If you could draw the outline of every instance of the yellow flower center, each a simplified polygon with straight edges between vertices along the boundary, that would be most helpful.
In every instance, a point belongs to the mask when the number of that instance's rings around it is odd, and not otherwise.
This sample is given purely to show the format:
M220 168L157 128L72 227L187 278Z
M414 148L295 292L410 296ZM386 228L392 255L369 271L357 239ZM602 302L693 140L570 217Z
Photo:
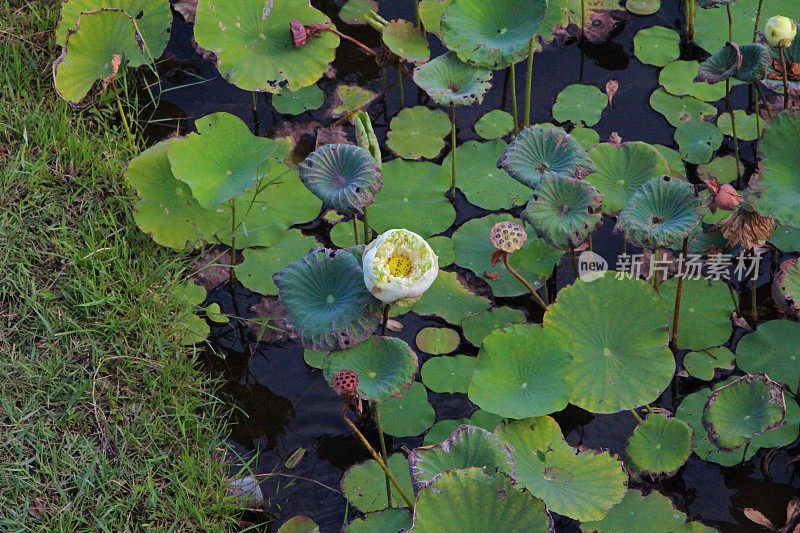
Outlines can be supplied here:
M411 264L409 260L405 257L401 256L393 256L388 260L388 264L390 272L393 276L398 277L404 277L408 275L411 269Z

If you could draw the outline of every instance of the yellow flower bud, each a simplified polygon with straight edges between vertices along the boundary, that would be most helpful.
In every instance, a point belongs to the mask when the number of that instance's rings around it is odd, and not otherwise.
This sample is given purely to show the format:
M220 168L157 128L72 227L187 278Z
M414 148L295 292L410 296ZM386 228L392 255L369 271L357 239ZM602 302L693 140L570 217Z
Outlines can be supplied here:
M797 26L793 20L784 16L774 16L767 21L764 30L764 34L769 45L776 48L784 48L791 45L797 32Z

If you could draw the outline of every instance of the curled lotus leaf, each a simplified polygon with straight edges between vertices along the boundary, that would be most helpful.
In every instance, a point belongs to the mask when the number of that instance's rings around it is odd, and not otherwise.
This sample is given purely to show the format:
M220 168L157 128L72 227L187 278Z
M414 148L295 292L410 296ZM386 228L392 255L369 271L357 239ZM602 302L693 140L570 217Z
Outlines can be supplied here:
M733 77L740 69L742 62L742 55L738 45L733 42L727 42L721 49L712 55L701 64L697 75L694 82L704 82L712 84L720 82Z
M734 74L734 78L746 83L755 83L762 80L766 77L767 71L770 64L770 53L766 46L759 43L748 43L738 47L742 57L741 65L738 71Z
M388 25L383 28L382 33L382 40L392 53L412 63L419 64L427 62L430 57L430 52L427 39L414 24L406 20L399 19L389 21Z
M533 189L546 174L562 178L575 177L579 178L595 169L586 151L577 140L562 129L537 126L532 126L522 130L512 143L510 143L496 165L503 169L519 182Z
M344 144L328 144L322 146L310 154L304 161L299 164L300 178L309 190L322 200L324 207L347 213L363 213L363 209L373 203L376 194L382 188L382 177L375 160L366 149L354 145Z
M500 2L486 2L482 0L454 0L444 11L441 21L441 38L445 46L458 54L459 59L481 67L496 70L507 67L526 57L530 41L536 33L547 12L548 6L546 0L507 0Z
M317 249L275 274L274 278L281 300L286 308L304 347L318 351L343 349L354 346L370 336L374 331L380 316L380 302L370 294L363 282L363 273L360 263L353 254L345 250Z
M623 232L630 242L646 247L657 247L674 245L690 235L700 222L705 212L702 202L697 198L691 185L683 180L664 176L649 181L633 194L619 214L615 230Z
M693 430L687 423L675 418L669 418L665 415L655 413L650 415L642 422L637 425L627 443L625 454L636 469L644 473L655 474L674 474L688 459L692 452Z
M785 385L792 391L798 391L800 387L800 323L788 320L773 320L760 324L757 330L744 336L736 347L736 364L742 370L749 373L764 373L772 379Z
M489 70L472 66L459 60L455 53L448 52L416 68L413 73L413 80L438 104L447 106L452 105L469 105L475 103L481 103L486 92L490 87L492 74Z
M521 216L532 225L538 235L551 245L558 248L581 245L600 223L602 218L603 195L588 181L545 175L539 183Z

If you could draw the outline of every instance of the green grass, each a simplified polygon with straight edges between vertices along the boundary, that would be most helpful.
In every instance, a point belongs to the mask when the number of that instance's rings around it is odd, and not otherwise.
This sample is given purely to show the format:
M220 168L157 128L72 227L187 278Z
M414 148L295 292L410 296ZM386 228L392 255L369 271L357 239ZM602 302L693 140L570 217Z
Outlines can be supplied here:
M213 383L197 367L196 354L174 341L181 317L171 292L185 259L159 247L137 229L132 217L132 197L121 175L131 154L112 99L106 94L97 105L81 111L69 108L53 91L50 66L59 52L52 34L58 19L58 1L0 1L0 363L0 531L221 531L236 527L237 506L227 491L226 472L221 462L224 450L223 404L214 395Z

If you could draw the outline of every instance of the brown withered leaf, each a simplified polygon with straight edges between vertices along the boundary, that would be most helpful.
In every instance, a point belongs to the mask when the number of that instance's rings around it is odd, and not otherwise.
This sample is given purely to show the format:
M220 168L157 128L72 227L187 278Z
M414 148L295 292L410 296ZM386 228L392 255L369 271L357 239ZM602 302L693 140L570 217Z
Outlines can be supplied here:
M759 511L749 507L742 509L746 517L753 522L767 528L771 531L775 531L775 527L769 519Z
M608 102L611 107L613 104L613 99L619 87L618 81L611 79L606 84L605 91L608 97Z
M275 296L264 296L251 306L250 311L256 314L257 318L249 319L246 322L251 334L257 341L269 343L290 339L298 338L298 334L295 330L286 310L279 297Z
M610 136L609 137L609 143L617 146L621 146L623 141L622 140L622 139L617 132L612 132Z
M403 324L398 321L394 319L389 319L387 322L387 329L392 330L390 331L398 332L403 330Z
M111 61L112 70L111 74L102 80L102 90L105 91L108 86L116 77L118 73L120 65L121 65L122 57L120 54L113 54Z

